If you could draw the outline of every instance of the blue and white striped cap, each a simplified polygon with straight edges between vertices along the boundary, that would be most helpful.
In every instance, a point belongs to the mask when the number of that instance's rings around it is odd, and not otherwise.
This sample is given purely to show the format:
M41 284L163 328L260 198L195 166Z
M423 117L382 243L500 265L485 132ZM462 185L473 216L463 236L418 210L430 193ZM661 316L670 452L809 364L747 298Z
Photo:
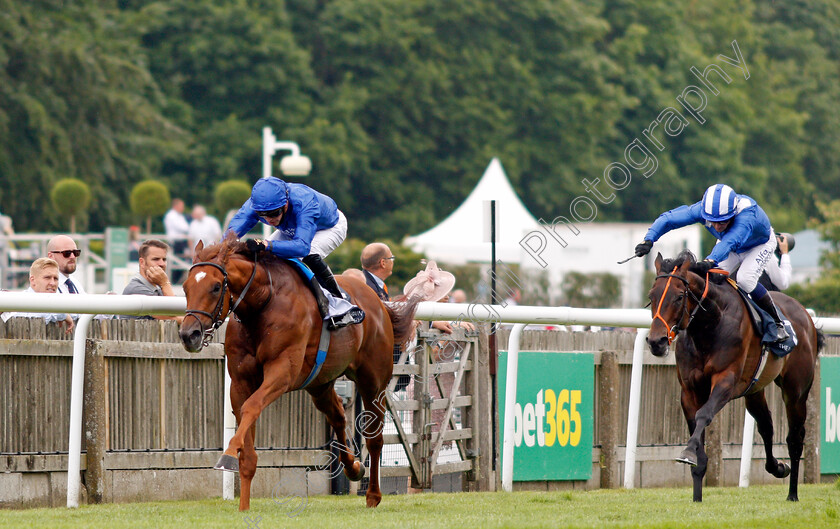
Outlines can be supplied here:
M704 220L711 222L721 222L732 218L736 213L736 205L738 196L732 188L723 184L716 184L708 188L705 193L702 202L702 210L701 214Z

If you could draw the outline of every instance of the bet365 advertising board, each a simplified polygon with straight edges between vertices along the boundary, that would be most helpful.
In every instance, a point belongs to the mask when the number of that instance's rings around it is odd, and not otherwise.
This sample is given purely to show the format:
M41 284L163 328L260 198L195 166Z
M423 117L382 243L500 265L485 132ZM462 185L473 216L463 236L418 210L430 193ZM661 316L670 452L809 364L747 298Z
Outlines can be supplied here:
M821 473L825 474L840 473L840 357L828 357L820 357L821 425Z
M588 480L592 474L592 457L594 418L594 356L590 353L562 353L520 352L514 426L514 467L513 480L518 481L561 480ZM507 369L507 352L502 352L499 359L497 379L500 425L504 425L505 403L505 384ZM500 447L504 446L504 433L500 427Z

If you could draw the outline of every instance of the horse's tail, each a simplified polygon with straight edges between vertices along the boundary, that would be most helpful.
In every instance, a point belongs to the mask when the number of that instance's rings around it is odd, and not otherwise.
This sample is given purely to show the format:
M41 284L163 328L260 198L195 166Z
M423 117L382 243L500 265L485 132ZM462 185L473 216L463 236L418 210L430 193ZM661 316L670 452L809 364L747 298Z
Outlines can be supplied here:
M819 353L824 347L826 342L825 335L821 328L816 328L817 334L817 352Z
M402 345L410 340L412 336L414 328L413 322L418 303L423 299L419 296L415 296L405 301L390 303L384 303L392 323L395 345Z

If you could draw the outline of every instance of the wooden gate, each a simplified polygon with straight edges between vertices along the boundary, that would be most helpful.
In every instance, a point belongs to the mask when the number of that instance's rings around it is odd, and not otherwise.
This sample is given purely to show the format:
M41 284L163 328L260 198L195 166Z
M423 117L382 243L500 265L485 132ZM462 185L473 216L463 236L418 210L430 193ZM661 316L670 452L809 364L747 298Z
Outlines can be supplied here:
M478 333L455 329L452 335L442 334L435 330L418 332L417 342L406 347L394 369L394 375L386 394L386 403L394 433L385 432L384 445L401 445L405 456L405 464L396 466L382 465L382 477L410 476L412 488L431 488L433 475L463 473L467 490L491 490L492 438L490 399L491 395L486 338ZM395 392L400 376L410 376L409 386Z

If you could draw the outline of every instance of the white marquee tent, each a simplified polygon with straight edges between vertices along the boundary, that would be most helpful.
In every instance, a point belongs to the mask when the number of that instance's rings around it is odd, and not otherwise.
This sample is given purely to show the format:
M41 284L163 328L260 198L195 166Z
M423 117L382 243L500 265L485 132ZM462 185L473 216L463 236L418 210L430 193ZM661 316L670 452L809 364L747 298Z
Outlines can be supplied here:
M645 270L653 270L653 256L660 252L667 257L672 257L685 247L699 256L702 227L698 224L675 230L663 236L655 245L651 255L644 259L633 259L620 266L616 262L632 255L635 245L642 240L650 223L577 223L575 234L562 223L554 227L555 234L563 238L565 245L561 245L548 231L553 221L536 220L525 207L512 187L498 159L494 158L473 190L459 207L438 225L421 234L405 238L404 244L443 264L460 265L467 263L489 263L491 259L489 236L485 234L486 224L485 201L496 200L498 209L496 258L504 263L521 265L523 271L547 272L555 293L565 273L572 271L609 273L619 277L622 284L622 298L619 305L623 307L638 307L643 305ZM532 250L530 254L526 251L525 244Z
M491 246L489 242L489 235L485 236L485 224L489 225L485 212L485 201L496 200L498 209L496 258L508 263L521 263L522 253L519 243L527 233L539 229L539 224L525 207L511 185L499 160L494 157L474 189L460 206L438 225L423 233L406 238L403 243L417 251L423 252L431 259L450 264L457 265L469 262L491 262Z

